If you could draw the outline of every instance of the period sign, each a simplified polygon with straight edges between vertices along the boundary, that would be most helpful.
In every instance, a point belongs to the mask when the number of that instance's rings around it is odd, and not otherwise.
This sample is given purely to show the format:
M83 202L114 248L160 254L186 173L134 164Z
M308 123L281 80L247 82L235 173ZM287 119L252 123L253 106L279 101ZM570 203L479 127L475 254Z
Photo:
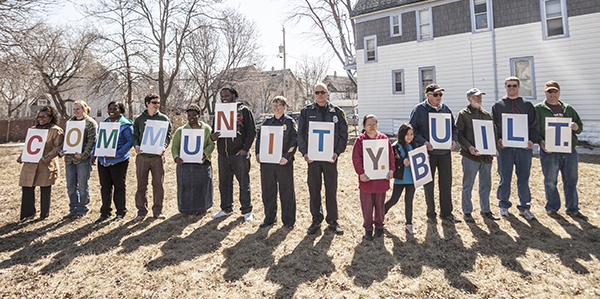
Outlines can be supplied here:
M502 113L502 140L503 146L507 147L516 148L527 148L529 139L528 132L528 116L525 114L520 114Z
M549 118L545 118L545 146L546 150L550 152L561 153L571 153L572 149L572 129L570 128L571 118L553 118L547 117Z
M422 146L409 152L409 158L411 166L411 170L414 182L415 188L418 188L432 181L433 180L427 152L426 146Z
M370 140L363 140L363 165L366 175L371 179L385 179L389 171L389 154L388 139L372 139Z
M263 163L279 164L282 157L283 145L283 139L284 133L283 126L261 126L261 139L259 155L260 162Z
M214 132L220 132L221 134L219 138L236 138L237 122L237 103L216 103L215 108L215 120Z
M435 150L436 149L450 150L452 147L452 132L451 113L429 113L429 141Z
M160 155L163 153L164 147L164 143L166 139L167 132L169 123L165 121L147 120L140 147L140 150L144 153Z
M42 158L48 132L48 129L37 129L29 128L27 132L24 147L21 156L21 161L25 162L36 163Z
M115 157L116 155L119 134L120 132L120 122L101 122L99 124L98 137L96 142L96 146L94 155L98 157Z
M318 161L332 161L333 156L335 125L333 122L318 122L309 122L308 143L308 154L309 160Z
M472 119L474 135L475 143L475 148L483 155L496 155L496 140L495 138L493 120L482 120Z
M65 133L65 138L63 144L63 148L66 152L66 154L70 154L81 153L83 144L85 125L85 120L81 120L79 121L67 121Z
M181 129L181 135L180 158L186 163L202 163L203 156L204 142L204 129Z

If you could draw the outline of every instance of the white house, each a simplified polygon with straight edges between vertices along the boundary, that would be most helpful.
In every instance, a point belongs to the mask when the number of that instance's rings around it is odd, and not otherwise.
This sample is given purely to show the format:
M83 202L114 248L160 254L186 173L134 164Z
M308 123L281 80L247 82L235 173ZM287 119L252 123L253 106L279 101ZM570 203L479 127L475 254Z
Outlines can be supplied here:
M485 92L483 107L489 111L493 103L505 95L504 78L513 75L521 79L520 95L534 103L542 102L545 97L543 88L545 81L556 80L561 84L561 99L574 106L584 121L584 129L579 139L600 146L600 109L594 89L600 81L600 73L596 70L600 62L600 2L596 0L358 0L351 16L356 22L357 60L359 113L363 115L370 113L378 115L380 131L393 134L402 122L407 121L412 108L422 100L424 86L435 81L445 89L443 100L455 114L467 104L465 92L474 86Z

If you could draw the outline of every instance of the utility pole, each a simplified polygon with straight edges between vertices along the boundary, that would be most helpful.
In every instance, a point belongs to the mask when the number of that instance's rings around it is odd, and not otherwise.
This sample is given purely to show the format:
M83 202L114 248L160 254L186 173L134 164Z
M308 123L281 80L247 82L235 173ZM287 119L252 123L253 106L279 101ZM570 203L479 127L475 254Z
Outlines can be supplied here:
M286 97L286 58L285 39L285 29L284 25L282 25L283 39L283 44L279 49L280 54L282 54L283 58L283 86L282 88L283 92L283 96Z

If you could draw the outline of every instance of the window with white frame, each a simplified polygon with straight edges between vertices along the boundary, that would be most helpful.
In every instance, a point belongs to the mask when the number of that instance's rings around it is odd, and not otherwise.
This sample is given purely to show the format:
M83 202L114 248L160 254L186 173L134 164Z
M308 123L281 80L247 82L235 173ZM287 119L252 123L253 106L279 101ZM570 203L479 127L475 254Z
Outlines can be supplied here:
M49 105L49 103L48 99L44 98L41 98L37 100L37 105L40 106L44 106Z
M420 87L421 101L427 100L425 95L424 92L429 84L433 84L435 81L435 67L423 67L419 68L419 77Z
M426 9L417 11L417 18L418 40L420 41L425 40L429 40L433 38L431 22L431 8Z
M393 94L404 94L404 71L402 70L394 70L392 71L393 89Z
M400 36L402 35L401 20L401 15L392 15L394 16L390 16L390 36Z
M471 0L471 11L472 31L474 32L478 31L482 31L490 29L489 23L490 17L488 3L490 2L487 0Z
M534 62L533 57L521 57L519 58L510 58L511 70L511 75L519 78L520 82L519 95L524 98L531 99L536 99L535 81Z
M364 38L365 58L365 62L376 62L377 60L377 39L376 35L371 35L373 36L368 36Z
M568 30L566 14L566 9L565 0L541 0L542 16L543 20L542 21L544 33L544 38L557 37L561 37L568 36Z

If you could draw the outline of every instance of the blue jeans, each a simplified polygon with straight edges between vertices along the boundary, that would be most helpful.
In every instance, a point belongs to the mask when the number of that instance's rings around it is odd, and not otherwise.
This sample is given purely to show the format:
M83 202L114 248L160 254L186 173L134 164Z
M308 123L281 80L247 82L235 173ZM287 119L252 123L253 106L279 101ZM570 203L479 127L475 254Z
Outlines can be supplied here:
M575 213L579 211L578 204L578 196L576 187L578 180L578 154L576 150L572 148L572 153L547 153L540 150L540 159L543 175L544 173L544 184L547 203L545 207L546 211L558 211L561 206L559 193L557 187L558 174L560 170L563 183L566 209L566 213Z
M464 214L472 214L473 208L471 199L472 191L476 175L479 173L479 199L481 212L490 212L490 206L489 197L491 189L491 170L492 164L490 163L477 162L465 157L462 157L463 180L462 187L462 209Z
M89 193L89 186L88 184L92 167L89 158L78 164L69 163L65 165L66 182L68 194L70 202L69 204L70 210L69 214L74 215L85 215L88 211L88 205L90 200Z
M527 150L519 148L498 148L499 154L498 159L498 172L500 177L500 181L497 193L500 208L510 208L512 205L510 201L511 183L512 175L514 166L517 179L517 187L519 199L517 207L520 211L530 209L531 195L529 185L529 180L532 157L532 149Z

